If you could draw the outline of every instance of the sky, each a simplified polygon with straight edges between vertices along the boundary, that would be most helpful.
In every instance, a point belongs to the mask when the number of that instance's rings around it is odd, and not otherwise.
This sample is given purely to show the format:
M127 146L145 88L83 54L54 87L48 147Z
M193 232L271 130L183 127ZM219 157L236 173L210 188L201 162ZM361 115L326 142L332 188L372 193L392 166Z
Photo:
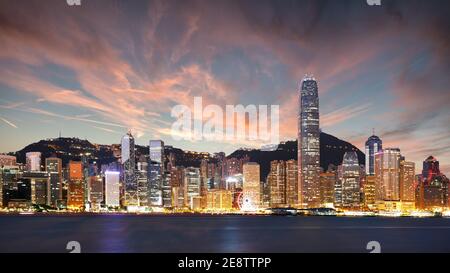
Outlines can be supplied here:
M194 1L82 0L81 6L70 6L63 0L30 1L0 0L0 152L16 151L31 143L60 135L87 139L94 143L106 144L119 143L122 136L131 128L138 144L147 145L150 139L163 139L166 144L190 150L229 153L240 147L252 147L252 142L235 140L219 142L191 141L177 141L172 138L170 129L175 120L170 114L174 106L180 104L192 107L195 97L202 97L204 105L216 104L225 109L225 105L280 105L280 140L296 140L299 85L305 74L313 75L318 80L320 103L320 122L322 131L350 142L362 150L373 128L385 147L399 147L407 160L416 161L416 170L420 172L424 158L433 155L440 161L441 169L450 175L450 76L450 2L446 0L382 0L381 6L368 6L365 0L286 0Z

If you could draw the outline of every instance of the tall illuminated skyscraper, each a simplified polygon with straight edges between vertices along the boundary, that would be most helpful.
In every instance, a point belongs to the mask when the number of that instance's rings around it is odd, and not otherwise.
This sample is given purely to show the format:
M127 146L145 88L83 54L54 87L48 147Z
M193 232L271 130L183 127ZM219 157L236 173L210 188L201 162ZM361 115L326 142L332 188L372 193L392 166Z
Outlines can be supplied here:
M73 209L78 210L83 209L85 205L84 200L84 193L85 195L84 187L83 166L82 162L78 161L69 161L69 179L68 194L67 207Z
M360 195L361 181L360 168L356 152L346 152L344 155L342 165L342 176L341 180L342 188L342 206L355 208L359 206L361 201Z
M135 145L134 138L130 131L122 138L121 145L121 163L123 164L124 172L124 186L125 190L124 203L125 206L139 206L138 197L138 190L137 179L135 171Z
M163 206L162 195L162 191L164 171L164 142L161 140L150 140L149 145L150 162L149 167L149 181L150 205L155 206Z
M105 174L105 205L109 207L119 207L120 205L120 172L116 171L106 171Z
M369 137L365 144L365 162L366 174L369 175L374 175L375 173L374 164L375 166L375 154L382 150L382 143L381 139L373 134L373 135Z
M51 158L46 158L45 163L46 172L49 174L50 184L50 193L51 203L54 207L55 206L57 205L57 201L62 199L62 160L59 158L53 157L49 157Z
M375 190L375 196L377 201L400 201L400 186L399 182L400 164L400 149L396 148L387 148L375 154L375 175L376 179Z
M270 171L268 176L268 180L270 191L270 207L274 208L277 207L284 207L286 204L286 161L272 161L270 164Z
M306 207L314 207L320 205L320 190L319 186L320 176L320 139L319 116L319 101L317 81L312 77L306 76L302 82L299 94L298 138L298 152L299 196L299 205Z
M41 153L39 152L30 152L26 153L26 167L27 171L40 171L41 169Z
M298 203L298 164L296 160L288 160L286 163L286 201L288 206L292 207L297 205Z
M415 200L415 181L416 183L415 174L415 164L416 163L403 160L401 160L400 163L400 199L401 201L405 201L414 202Z

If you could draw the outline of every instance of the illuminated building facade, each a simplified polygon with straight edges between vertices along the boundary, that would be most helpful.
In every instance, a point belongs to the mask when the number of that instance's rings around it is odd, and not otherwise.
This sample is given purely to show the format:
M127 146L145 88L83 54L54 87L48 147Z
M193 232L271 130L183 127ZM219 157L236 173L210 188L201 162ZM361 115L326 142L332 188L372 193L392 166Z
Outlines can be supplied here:
M101 206L103 202L104 197L104 193L103 178L99 175L97 176L90 176L88 180L88 203L90 207L90 209L95 211L99 209L100 209Z
M304 207L314 207L320 205L320 191L319 187L320 175L320 139L319 116L319 101L317 81L313 78L308 76L303 79L299 96L298 136L298 145L299 199L300 205Z
M432 210L445 208L449 208L449 179L445 175L440 172L439 166L439 162L434 156L429 156L423 163L423 167L422 174L419 176L418 183L416 190L416 205L419 209Z
M399 182L400 174L400 149L396 148L387 148L375 154L375 161L376 193L376 200L385 201L400 201L400 180Z
M124 183L124 206L129 207L134 207L139 205L138 196L138 190L137 179L135 169L136 168L135 163L136 160L135 155L135 141L130 131L121 139L121 162L123 166L124 171L123 175Z
M69 178L68 193L67 207L71 209L79 210L83 208L85 204L84 201L84 196L85 192L83 172L83 166L82 162L74 161L69 161Z
M163 207L168 208L172 207L172 197L171 178L171 172L169 171L165 171L163 178L162 191L162 195Z
M415 174L415 164L416 163L403 160L401 160L400 163L400 171L399 175L400 175L399 181L400 187L400 193L399 191L401 201L411 202L415 202L415 187L416 183Z
M137 176L138 190L138 194L139 206L147 206L149 205L148 200L149 202L149 194L148 189L149 191L148 180L148 163L145 157L141 157L138 162L137 165Z
M164 142L160 140L150 140L149 145L150 162L149 163L149 186L150 202L149 202L151 206L162 206L163 204L162 189L164 177Z
M214 210L231 210L232 208L232 193L231 191L216 189L214 189L207 192L206 201L207 199L207 209Z
M287 161L286 162L286 201L288 206L290 207L294 207L298 205L298 162L295 160L289 160Z
M334 204L335 200L335 187L337 176L336 172L332 171L328 171L330 172L321 173L320 176L320 201L322 205L322 206L326 206L329 204Z
M353 152L345 152L342 163L342 175L341 179L342 191L342 202L341 207L347 207L356 208L360 206L361 196L360 197L361 179L360 168L356 152L352 151Z
M49 174L46 172L34 171L36 172L24 172L22 176L22 180L29 180L30 187L31 191L31 200L30 200L32 204L43 205L51 205L50 190L50 185Z
M260 164L253 162L248 162L243 165L243 191L244 199L248 201L246 205L250 208L255 209L259 208L260 204L260 187L261 189L260 180Z
M4 167L5 166L15 166L17 164L15 156L12 156L0 154L0 168Z
M31 172L32 171L40 171L41 169L41 153L39 152L29 152L27 153L26 154L26 170Z
M365 207L369 209L373 209L375 205L375 191L376 177L373 175L367 175L363 187L364 199L364 203Z
M270 204L269 202L270 207L282 207L286 206L286 161L272 161L270 164L270 172L268 176L269 189L270 193Z
M62 181L62 160L59 158L54 157L50 157L45 159L45 169L48 174L49 174L50 184L50 200L51 206L57 207L58 200L62 200L62 192L63 188Z
M185 179L184 183L185 187L185 197L184 199L186 208L187 207L192 207L194 197L202 197L200 196L201 190L201 181L200 172L199 168L189 167L185 168L184 179Z
M108 207L119 207L120 205L120 172L114 171L106 171L105 174L105 205Z
M365 160L366 164L365 166L367 175L374 175L375 173L375 154L381 151L382 149L382 140L377 136L373 135L369 137L365 144Z

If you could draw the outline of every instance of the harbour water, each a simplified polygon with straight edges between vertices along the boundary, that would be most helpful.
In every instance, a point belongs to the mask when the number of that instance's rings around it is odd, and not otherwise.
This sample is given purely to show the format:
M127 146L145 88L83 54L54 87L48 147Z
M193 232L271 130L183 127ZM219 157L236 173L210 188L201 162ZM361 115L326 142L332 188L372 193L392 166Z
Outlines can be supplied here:
M81 252L93 253L100 252L179 253L184 252L207 253L252 253L287 252L291 253L308 252L370 252L367 248L368 242L375 241L380 244L381 252L450 252L450 218L374 217L312 217L290 216L194 215L49 215L42 214L28 215L6 215L0 215L0 252L69 252L66 248L68 241L80 242Z

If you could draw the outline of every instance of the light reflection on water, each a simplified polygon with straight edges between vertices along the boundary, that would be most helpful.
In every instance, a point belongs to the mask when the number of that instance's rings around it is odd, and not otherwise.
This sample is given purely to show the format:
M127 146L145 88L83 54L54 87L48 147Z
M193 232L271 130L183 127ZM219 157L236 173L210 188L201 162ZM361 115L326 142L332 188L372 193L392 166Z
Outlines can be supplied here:
M1 215L0 220L0 252L68 252L65 248L68 241L80 241L83 252L225 252L229 253L252 252L366 252L366 243L375 240L380 242L384 252L450 252L450 218L399 218L317 217L238 216L166 216L100 215L55 216L49 215L21 216Z

